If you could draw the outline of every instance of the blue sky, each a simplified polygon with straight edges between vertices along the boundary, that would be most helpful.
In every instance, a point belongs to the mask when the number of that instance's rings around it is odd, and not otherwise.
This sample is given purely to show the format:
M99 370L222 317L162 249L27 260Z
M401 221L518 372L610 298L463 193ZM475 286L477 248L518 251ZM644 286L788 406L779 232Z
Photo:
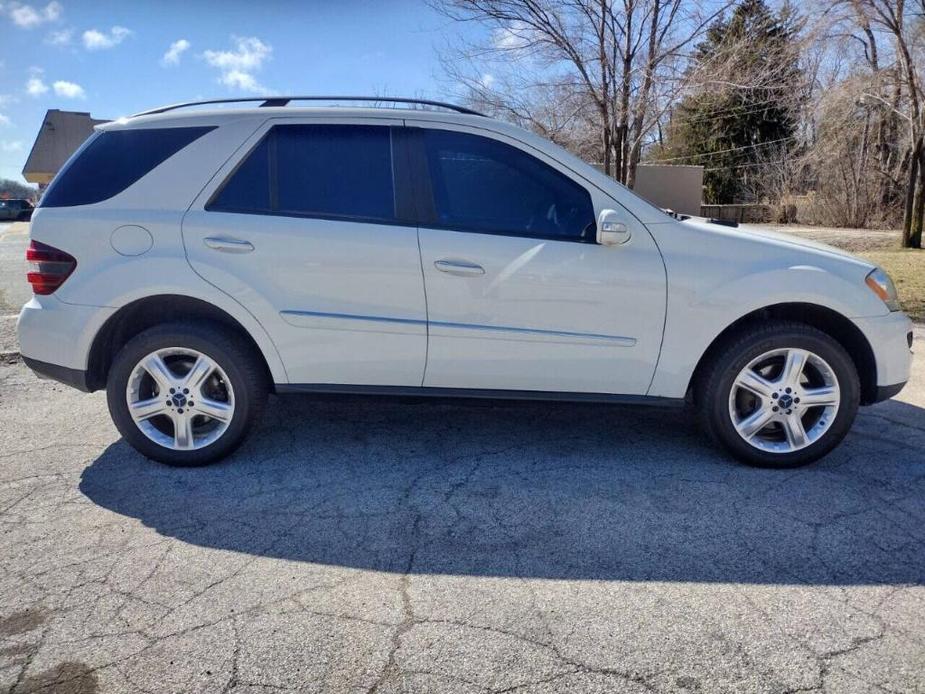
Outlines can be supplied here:
M21 180L21 170L47 108L88 111L96 118L114 118L163 104L191 99L271 93L312 94L383 94L444 97L449 86L442 82L437 52L459 29L419 0L213 0L166 0L145 2L60 0L23 2L0 0L0 177Z

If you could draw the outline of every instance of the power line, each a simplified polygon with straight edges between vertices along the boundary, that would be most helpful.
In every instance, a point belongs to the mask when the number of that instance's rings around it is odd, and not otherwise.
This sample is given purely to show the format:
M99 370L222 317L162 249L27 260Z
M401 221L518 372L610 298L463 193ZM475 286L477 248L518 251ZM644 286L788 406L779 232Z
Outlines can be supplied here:
M654 160L648 160L640 162L642 164L655 164L681 160L697 159L703 157L708 157L720 154L744 150L778 143L796 139L796 136L789 136L781 139L747 145L709 152Z
M706 112L697 112L692 110L688 111L689 116L683 117L681 114L686 110L682 103L676 110L672 112L672 118L676 117L683 122L691 122L701 120L714 120L722 118L729 114L740 116L748 115L768 110L772 107L768 105L780 102L780 98L775 98L741 105L721 108ZM741 112L739 109L749 109Z
M781 160L766 162L756 162L744 164L720 167L704 168L704 172L719 171L731 170L743 168L748 168L765 166L789 163L793 159L781 159Z

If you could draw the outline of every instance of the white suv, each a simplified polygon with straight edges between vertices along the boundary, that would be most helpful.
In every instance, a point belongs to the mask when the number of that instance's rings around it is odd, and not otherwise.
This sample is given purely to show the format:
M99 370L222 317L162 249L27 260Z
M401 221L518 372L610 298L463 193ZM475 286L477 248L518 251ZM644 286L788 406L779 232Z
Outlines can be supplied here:
M781 468L807 463L827 453L845 436L859 407L897 394L909 376L912 333L887 274L869 263L820 244L671 217L560 148L524 130L445 104L411 101L415 108L296 108L274 96L258 107L202 110L171 106L101 126L58 174L32 218L29 277L35 295L18 318L22 357L34 371L87 391L106 388L111 415L124 438L149 458L175 465L200 465L228 456L256 423L268 393L320 392L547 399L696 407L710 435L742 462Z

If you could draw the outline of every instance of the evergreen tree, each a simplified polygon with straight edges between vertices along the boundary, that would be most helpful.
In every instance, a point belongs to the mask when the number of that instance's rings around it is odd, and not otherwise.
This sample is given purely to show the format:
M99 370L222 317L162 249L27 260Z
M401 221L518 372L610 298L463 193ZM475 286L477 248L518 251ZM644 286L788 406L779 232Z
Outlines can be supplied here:
M772 12L763 0L743 0L728 17L721 18L708 29L705 41L697 46L690 75L698 87L683 99L672 116L668 131L667 151L675 163L704 165L704 201L713 204L739 202L762 195L756 180L757 169L769 163L769 157L784 157L794 146L802 82L798 48L796 44L797 23L786 5L779 13Z

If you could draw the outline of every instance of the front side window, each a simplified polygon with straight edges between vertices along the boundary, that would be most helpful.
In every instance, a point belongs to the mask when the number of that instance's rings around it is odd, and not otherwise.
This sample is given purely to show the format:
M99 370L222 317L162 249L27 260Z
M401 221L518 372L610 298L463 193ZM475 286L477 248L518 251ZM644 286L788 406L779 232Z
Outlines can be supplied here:
M245 213L269 214L369 221L395 221L395 188L392 167L392 144L389 126L295 124L274 126L229 178L207 206L208 210Z
M61 207L91 204L104 201L120 193L169 158L214 128L210 126L148 129L133 129L105 131L88 144L80 154L56 177L42 199L41 207Z
M593 242L595 217L591 196L585 188L536 158L517 148L499 141L471 134L440 130L424 130L424 139L433 188L436 224L448 228L486 233Z

